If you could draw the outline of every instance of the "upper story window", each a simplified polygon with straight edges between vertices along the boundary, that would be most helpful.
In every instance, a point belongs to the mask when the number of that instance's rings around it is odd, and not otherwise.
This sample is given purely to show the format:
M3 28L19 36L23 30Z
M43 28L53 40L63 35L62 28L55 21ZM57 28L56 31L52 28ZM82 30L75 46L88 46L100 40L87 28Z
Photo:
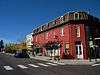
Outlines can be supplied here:
M57 38L55 36L55 32L53 30L53 38Z
M35 38L35 39L37 43L37 35Z
M64 36L64 28L62 26L61 31L61 36Z
M80 37L80 27L79 25L76 29L76 36L79 37Z

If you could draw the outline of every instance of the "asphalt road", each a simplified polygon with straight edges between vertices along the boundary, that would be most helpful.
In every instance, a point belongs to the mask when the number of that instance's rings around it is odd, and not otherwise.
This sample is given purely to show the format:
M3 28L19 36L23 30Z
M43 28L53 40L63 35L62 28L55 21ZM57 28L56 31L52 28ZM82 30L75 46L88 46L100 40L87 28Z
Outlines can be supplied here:
M8 55L4 53L0 53L0 75L100 75L100 65L74 65L60 64L56 64L44 61L36 60L37 59L25 58L16 58L10 55Z

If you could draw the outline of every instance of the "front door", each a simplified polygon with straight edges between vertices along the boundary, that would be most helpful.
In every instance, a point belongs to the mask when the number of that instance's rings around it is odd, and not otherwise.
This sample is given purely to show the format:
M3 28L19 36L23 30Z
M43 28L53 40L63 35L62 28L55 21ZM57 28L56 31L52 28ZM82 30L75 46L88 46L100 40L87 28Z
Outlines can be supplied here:
M83 59L83 45L81 44L76 44L76 57L79 59Z

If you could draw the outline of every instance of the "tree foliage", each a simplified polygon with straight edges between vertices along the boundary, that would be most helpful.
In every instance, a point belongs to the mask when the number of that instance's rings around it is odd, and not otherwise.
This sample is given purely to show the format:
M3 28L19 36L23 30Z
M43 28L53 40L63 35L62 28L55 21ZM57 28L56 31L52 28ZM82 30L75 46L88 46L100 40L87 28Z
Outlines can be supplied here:
M14 53L15 52L18 50L28 49L27 48L25 43L16 44L10 43L8 44L6 44L5 49L6 52Z
M48 50L59 49L61 46L59 42L54 42L48 41L45 45L44 43L44 47Z

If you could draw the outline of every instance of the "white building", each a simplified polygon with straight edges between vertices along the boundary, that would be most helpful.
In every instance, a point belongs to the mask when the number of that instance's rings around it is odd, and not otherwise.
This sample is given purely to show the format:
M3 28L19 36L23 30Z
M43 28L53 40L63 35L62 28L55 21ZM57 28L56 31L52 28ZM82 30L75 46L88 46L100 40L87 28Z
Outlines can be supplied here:
M26 41L27 49L32 50L32 33L31 33L27 35L26 36Z

